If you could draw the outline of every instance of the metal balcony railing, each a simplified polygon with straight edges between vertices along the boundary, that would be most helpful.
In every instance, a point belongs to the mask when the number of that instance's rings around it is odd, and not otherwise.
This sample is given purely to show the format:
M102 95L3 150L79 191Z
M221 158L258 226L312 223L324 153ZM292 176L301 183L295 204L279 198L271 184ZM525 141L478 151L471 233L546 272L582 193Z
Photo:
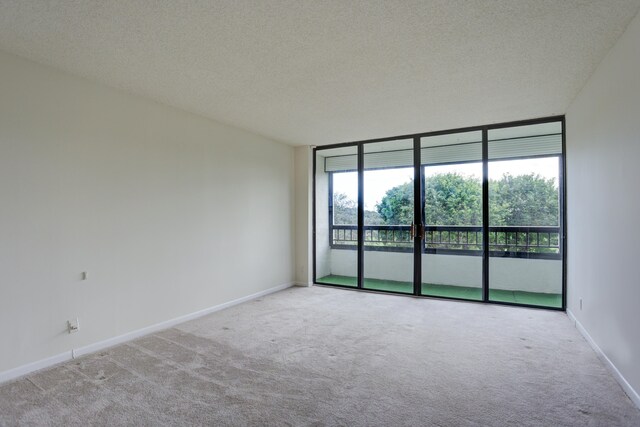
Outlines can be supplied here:
M560 227L554 226L495 226L488 229L490 257L501 257L555 259L561 259ZM432 226L424 227L424 238L422 242L422 252L434 254L467 255L477 256L482 255L482 226ZM372 250L396 252L411 252L413 248L410 226L404 225L365 225L363 229L365 250ZM335 249L356 249L358 240L358 231L356 225L335 225L331 226L331 247Z

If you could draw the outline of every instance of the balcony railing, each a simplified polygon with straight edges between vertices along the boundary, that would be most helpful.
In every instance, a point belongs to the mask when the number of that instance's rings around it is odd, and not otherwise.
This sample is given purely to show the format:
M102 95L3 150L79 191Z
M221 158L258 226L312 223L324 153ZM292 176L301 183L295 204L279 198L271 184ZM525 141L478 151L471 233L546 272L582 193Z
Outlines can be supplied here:
M535 258L548 259L561 259L560 232L560 227L554 226L495 226L488 229L490 256L497 257ZM468 255L478 256L482 254L482 226L425 226L422 252L433 254ZM402 225L365 225L363 229L365 250L372 250L396 252L411 252L413 248L413 243L410 236L410 226ZM335 249L356 249L358 238L357 225L332 225L331 234L331 247Z

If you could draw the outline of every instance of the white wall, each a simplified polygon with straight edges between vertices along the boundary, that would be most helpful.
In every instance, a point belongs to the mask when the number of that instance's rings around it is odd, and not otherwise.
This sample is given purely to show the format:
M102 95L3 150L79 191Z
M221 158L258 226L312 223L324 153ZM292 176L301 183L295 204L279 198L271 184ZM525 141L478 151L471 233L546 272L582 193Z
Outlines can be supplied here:
M293 281L293 149L283 144L109 88L0 52L0 338L0 372L182 315ZM70 336L65 332L66 319L80 317L81 331ZM88 271L90 280L80 281L82 271Z
M640 271L638 267L640 233L640 199L638 189L640 181L640 17L636 16L569 108L566 115L567 131L568 297L568 308L599 347L636 391L640 391Z
M316 194L316 254L316 279L330 274L331 268L331 252L329 244L329 214L328 216L329 202L328 197L329 185L328 174L323 171L321 167L317 165L315 178ZM357 267L353 267L351 271L357 271ZM308 226L313 227L313 222L311 221ZM316 161L320 163L320 155Z
M295 175L294 179L295 207L295 278L296 284L309 286L313 283L312 270L313 261L312 240L312 189L313 181L312 176L313 172L312 153L311 147L307 146L295 147L294 162Z

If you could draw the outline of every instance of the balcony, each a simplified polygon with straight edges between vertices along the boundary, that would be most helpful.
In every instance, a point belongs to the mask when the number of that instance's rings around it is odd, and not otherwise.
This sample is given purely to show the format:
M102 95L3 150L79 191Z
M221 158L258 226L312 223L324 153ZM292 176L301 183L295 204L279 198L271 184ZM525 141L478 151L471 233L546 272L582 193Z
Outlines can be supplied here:
M562 307L561 291L558 287L562 273L560 227L528 227L500 226L488 228L489 246L490 300L553 307ZM482 300L482 226L426 226L424 232L422 255L422 293L426 295L477 300ZM364 266L365 270L364 288L407 293L412 293L413 249L409 226L399 225L365 225L363 229L365 250ZM326 256L330 257L331 272L318 272L318 282L354 287L357 285L353 266L357 264L357 225L332 225L329 234L331 238Z
M543 226L501 226L497 227L489 227L489 245L491 257L507 257L537 259L561 259L560 250L560 227ZM424 231L424 235L422 253L475 256L482 255L482 226L426 226ZM413 243L410 237L410 226L402 225L365 225L363 229L365 250L374 250L390 252L412 252ZM356 249L358 237L357 225L331 225L332 240L330 246L334 249Z

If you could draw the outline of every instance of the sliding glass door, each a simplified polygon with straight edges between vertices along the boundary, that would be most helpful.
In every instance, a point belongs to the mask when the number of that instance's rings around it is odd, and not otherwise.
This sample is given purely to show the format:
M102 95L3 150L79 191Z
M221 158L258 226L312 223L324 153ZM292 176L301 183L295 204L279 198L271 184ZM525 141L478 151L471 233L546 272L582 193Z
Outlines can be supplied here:
M315 164L315 282L319 283L350 287L358 287L358 186L357 145L316 151Z
M363 288L367 289L414 294L414 241L416 227L414 217L414 160L413 139L366 144L363 146L364 158L363 190L364 213L363 218L364 248L363 258L364 268Z
M401 138L359 142L315 149L314 226L314 279L316 283L370 290L435 297L563 309L565 305L564 280L564 118L550 118L533 121L483 126L456 131L419 134Z
M424 245L422 258L421 295L476 300L483 300L483 262L482 239L483 234L482 185L483 178L482 155L482 131L473 131L425 137L421 138L421 166L424 178Z
M495 301L558 308L562 308L563 287L561 183L562 159L562 122L552 122L530 125L498 128L488 130L489 220L489 239L490 257L488 277L489 301Z

